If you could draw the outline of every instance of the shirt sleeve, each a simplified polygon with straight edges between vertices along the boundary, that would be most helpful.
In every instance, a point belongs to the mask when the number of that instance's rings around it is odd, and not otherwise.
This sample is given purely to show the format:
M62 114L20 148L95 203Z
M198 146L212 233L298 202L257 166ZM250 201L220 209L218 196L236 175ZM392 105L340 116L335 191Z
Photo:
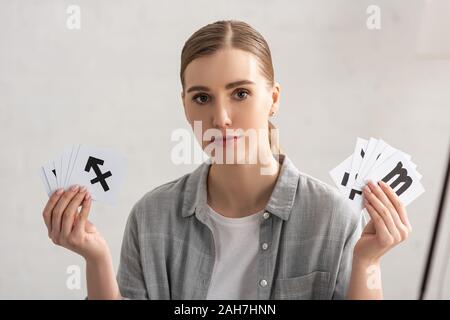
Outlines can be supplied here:
M349 285L352 270L353 250L355 245L360 238L362 232L366 225L368 220L363 211L358 216L352 215L356 219L349 219L353 222L356 221L356 223L352 223L346 240L344 246L340 261L336 282L332 298L334 300L342 300L346 299L346 296ZM339 204L337 209L341 211L336 213L348 216L348 212L354 212L349 210L353 210L344 197Z
M149 299L146 288L140 256L139 239L138 233L139 231L138 226L137 203L133 208L128 218L125 229L123 239L121 250L119 266L117 274L117 279L120 292L122 296L125 300L130 299Z

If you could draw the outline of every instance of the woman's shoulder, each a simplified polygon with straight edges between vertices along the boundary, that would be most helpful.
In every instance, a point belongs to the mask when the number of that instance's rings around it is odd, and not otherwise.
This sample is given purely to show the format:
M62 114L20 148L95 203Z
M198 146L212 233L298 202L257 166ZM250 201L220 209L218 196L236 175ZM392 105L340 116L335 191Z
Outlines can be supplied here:
M329 219L336 223L353 225L357 223L361 215L354 210L350 204L348 199L334 186L321 180L318 178L303 172L300 172L298 191L298 201L309 207L308 209L314 211L316 215L321 215L322 218Z
M337 190L335 187L323 181L318 178L304 172L300 171L299 172L300 177L299 181L309 188L315 191L324 193L329 194L335 194Z
M187 173L182 176L157 186L143 194L140 199L136 202L135 207L142 211L157 206L159 209L177 204L177 200L181 200L181 197L184 193L187 185L187 181L191 173Z
M185 202L195 194L201 177L204 172L205 167L205 163L196 168L196 169L177 178L157 186L150 190L140 197L133 207L132 212L138 215L148 217L158 216L158 218L163 217L169 218L171 213L181 215L181 210L185 207Z
M328 200L334 202L338 197L338 199L343 197L337 188L322 180L318 178L304 172L299 171L299 191L303 191L303 195L306 195L320 198L323 200Z

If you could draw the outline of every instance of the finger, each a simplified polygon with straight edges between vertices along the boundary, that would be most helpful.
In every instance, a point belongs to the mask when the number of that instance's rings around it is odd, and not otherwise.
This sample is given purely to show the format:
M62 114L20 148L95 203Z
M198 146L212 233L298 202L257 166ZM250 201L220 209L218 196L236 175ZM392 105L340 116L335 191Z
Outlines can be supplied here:
M82 208L77 219L77 223L75 227L75 231L78 232L83 232L85 229L85 227L89 214L91 208L92 198L89 192L87 192L82 203Z
M50 234L52 228L51 223L51 217L52 211L55 206L60 198L63 192L63 188L59 188L61 189L58 189L52 194L47 202L46 206L44 207L43 214L44 221L47 227L49 234Z
M370 180L368 184L372 193L374 193L377 198L390 210L395 210L395 208L394 206L384 192L379 185Z
M387 196L396 209L403 224L407 226L410 232L412 231L412 227L409 220L405 207L399 197L392 188L388 184L383 181L380 181L381 187L385 192Z
M62 215L67 206L71 199L75 196L79 189L79 186L75 185L65 192L64 193L53 210L52 213L52 236L54 241L56 236L59 236L61 229L61 221Z
M82 202L85 196L86 192L86 187L82 186L79 191L72 199L69 203L64 212L62 216L62 235L65 237L69 236L72 230L72 226L73 226L76 214L78 211L78 209Z
M384 246L388 246L392 245L393 239L393 238L386 225L384 220L374 207L366 200L364 200L364 204L370 216L376 230L376 233L379 238Z
M376 209L379 214L383 219L390 233L396 240L400 241L400 234L393 220L392 215L387 207L383 205L383 204L371 190L369 186L365 186L367 187L364 187L364 194L370 205Z
M379 184L375 184L373 181L369 181L369 186L371 190L389 211L397 229L400 235L400 241L405 240L408 235L409 231L407 226L403 223L399 216L399 214L397 210L393 204L387 196L384 191Z

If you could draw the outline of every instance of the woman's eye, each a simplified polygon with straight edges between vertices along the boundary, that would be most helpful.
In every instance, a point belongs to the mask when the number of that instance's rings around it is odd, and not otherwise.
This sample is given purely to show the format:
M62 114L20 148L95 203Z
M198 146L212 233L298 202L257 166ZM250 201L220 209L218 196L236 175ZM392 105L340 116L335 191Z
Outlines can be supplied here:
M246 90L237 90L239 91L235 91L237 92L235 93L238 100L244 100L249 94L250 93Z
M199 104L205 104L207 102L208 96L204 94L199 94L197 95L196 95L191 99L195 102Z

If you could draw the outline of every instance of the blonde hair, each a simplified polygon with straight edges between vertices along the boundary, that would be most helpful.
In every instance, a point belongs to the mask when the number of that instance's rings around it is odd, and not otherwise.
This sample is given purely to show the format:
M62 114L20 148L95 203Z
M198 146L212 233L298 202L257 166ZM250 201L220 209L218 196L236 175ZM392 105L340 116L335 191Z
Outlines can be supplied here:
M236 48L251 53L258 59L262 75L266 78L269 87L274 86L274 72L270 50L268 45L263 36L248 24L242 21L232 20L221 20L207 25L201 28L191 35L184 45L181 54L181 59L180 78L183 90L185 90L184 75L185 70L189 63L195 59L204 56L210 55L223 48L228 47ZM269 143L273 154L282 154L283 152L279 144L278 131L276 127L268 120Z

